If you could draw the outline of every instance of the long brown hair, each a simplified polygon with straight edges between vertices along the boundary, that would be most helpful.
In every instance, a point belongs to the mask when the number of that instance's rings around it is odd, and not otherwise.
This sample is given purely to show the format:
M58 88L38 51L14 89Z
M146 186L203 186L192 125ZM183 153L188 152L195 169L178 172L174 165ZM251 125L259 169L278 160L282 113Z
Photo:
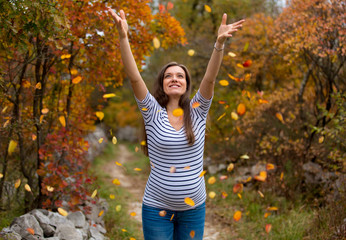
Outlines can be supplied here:
M166 108L168 103L169 99L168 95L164 92L163 85L164 75L166 71L169 67L175 66L179 66L184 70L186 78L186 92L180 97L179 102L179 107L183 109L184 113L183 118L185 131L187 140L189 145L193 145L195 141L194 133L192 127L192 122L190 112L190 106L191 84L191 78L188 69L184 65L174 62L170 62L163 67L159 73L155 81L153 95L157 101L161 106ZM147 145L142 146L143 152L148 155ZM143 137L146 142L147 138L144 127L143 129Z

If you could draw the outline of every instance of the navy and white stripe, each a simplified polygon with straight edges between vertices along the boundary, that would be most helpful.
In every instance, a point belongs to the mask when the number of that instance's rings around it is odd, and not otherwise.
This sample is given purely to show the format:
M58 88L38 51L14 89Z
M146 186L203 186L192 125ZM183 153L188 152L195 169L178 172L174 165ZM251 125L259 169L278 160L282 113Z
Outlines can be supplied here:
M169 121L166 109L160 105L152 95L148 92L146 96L142 101L136 100L140 110L144 119L147 136L147 142L149 158L151 162L151 172L147 182L143 199L143 203L149 206L153 207L178 211L187 210L201 205L206 200L206 194L204 177L199 177L203 170L203 161L206 121L207 116L212 100L205 99L198 91L193 98L190 105L193 130L195 135L195 142L191 147L187 141L184 126L178 131L173 128ZM195 203L194 207L187 205L184 201L185 197L190 197ZM196 108L191 108L194 102L200 103L200 106ZM173 173L169 172L173 165L177 170Z

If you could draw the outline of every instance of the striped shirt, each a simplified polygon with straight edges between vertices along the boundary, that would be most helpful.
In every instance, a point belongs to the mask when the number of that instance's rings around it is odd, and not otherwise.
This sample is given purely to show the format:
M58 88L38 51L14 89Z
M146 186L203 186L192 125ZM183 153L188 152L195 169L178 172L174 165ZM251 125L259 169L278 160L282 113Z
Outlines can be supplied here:
M146 96L142 101L136 100L144 120L147 137L148 154L151 165L151 171L147 182L143 199L144 204L152 207L180 211L191 209L198 206L205 202L206 194L204 177L199 177L203 170L203 160L205 137L206 122L207 116L212 100L205 99L198 91L190 102L192 125L195 137L195 141L192 146L188 144L185 131L184 126L179 130L175 130L170 123L166 109L160 105L152 95L148 92ZM191 198L196 203L194 207L187 205L184 200L187 197ZM200 105L194 109L191 105L197 101ZM176 169L171 172L172 167Z

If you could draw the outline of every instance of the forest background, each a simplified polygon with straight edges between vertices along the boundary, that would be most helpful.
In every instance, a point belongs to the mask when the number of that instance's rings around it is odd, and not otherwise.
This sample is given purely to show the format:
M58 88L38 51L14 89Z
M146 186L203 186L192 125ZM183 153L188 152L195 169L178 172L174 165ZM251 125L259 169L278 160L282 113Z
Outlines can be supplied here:
M274 0L256 0L238 1L232 0L178 1L76 1L66 0L44 1L17 0L13 1L1 1L0 32L0 197L3 216L10 210L19 209L18 214L36 208L44 208L56 211L67 200L71 211L77 210L92 192L95 177L88 172L89 162L85 158L89 145L84 137L99 124L107 127L110 140L115 139L118 129L126 126L141 127L140 116L121 63L117 31L106 10L106 6L125 10L130 28L129 37L136 61L149 88L163 64L172 61L183 63L191 72L194 91L203 77L215 40L223 12L228 13L228 23L246 18L242 29L226 42L223 62L216 82L214 99L209 115L205 154L212 164L240 167L262 164L267 167L259 175L234 182L233 193L241 199L244 189L253 189L258 195L273 196L261 202L260 206L272 206L274 201L287 209L299 205L314 210L314 221L304 234L327 239L337 236L339 229L345 230L345 121L345 3L340 0L315 0L278 2ZM319 167L323 176L316 182L308 182L304 171L306 164ZM225 169L222 176L231 176L233 171ZM100 140L100 144L106 144L106 139ZM227 217L232 221L233 213Z

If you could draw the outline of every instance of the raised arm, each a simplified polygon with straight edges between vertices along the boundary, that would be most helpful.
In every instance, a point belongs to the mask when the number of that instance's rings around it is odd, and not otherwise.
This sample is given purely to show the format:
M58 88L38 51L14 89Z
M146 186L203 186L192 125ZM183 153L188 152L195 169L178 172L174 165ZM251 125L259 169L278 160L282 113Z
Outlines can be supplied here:
M144 99L148 91L145 83L140 74L133 56L130 46L127 33L128 31L128 25L126 19L125 14L123 10L120 11L120 18L110 7L108 9L115 21L118 30L120 42L120 46L121 56L125 69L125 71L130 80L134 93L137 99L142 100Z
M238 30L242 25L245 20L241 20L232 24L227 24L227 14L223 14L222 21L220 27L219 27L217 39L210 59L207 68L206 72L204 76L200 85L200 92L204 98L209 99L213 96L215 81L223 58L224 48L224 43L228 37L232 37L232 33Z

